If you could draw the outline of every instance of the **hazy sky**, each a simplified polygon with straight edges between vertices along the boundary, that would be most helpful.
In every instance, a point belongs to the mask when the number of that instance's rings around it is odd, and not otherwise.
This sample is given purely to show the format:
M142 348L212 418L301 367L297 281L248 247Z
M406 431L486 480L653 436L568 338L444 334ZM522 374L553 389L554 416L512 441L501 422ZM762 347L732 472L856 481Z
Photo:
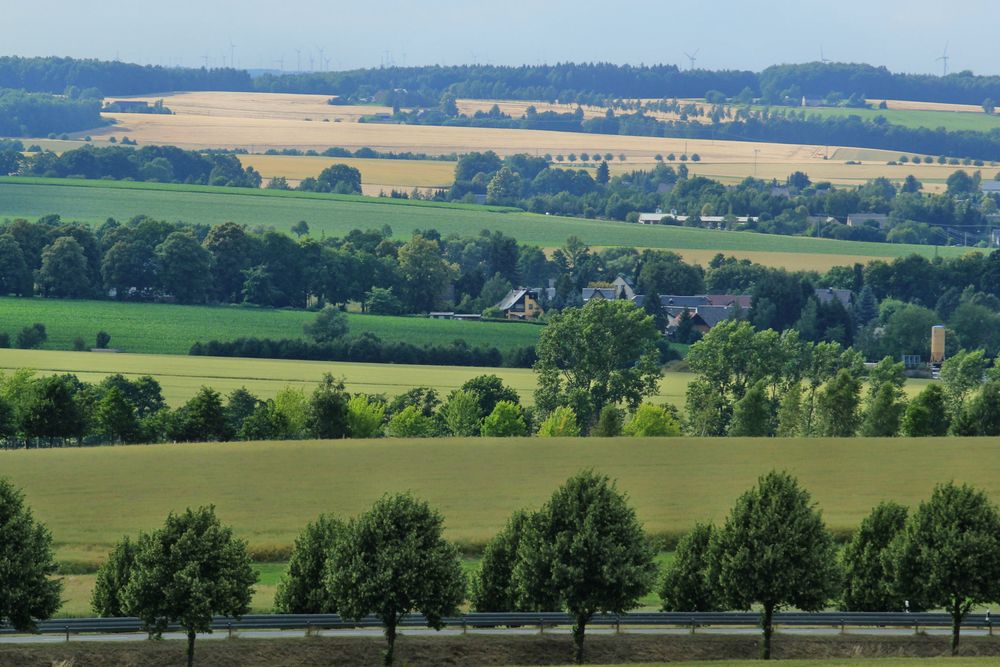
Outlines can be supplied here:
M1000 16L996 3L985 0L799 0L633 0L624 2L580 0L423 0L414 3L397 0L101 0L0 0L0 53L30 56L63 55L171 65L220 65L234 53L237 67L277 69L282 58L285 70L320 68L319 49L323 49L331 69L377 66L386 61L407 65L469 63L512 64L567 61L609 61L619 63L688 63L685 52L696 53L698 67L760 69L774 63L819 60L821 47L827 59L885 65L896 71L941 72L937 59L948 42L949 70L1000 73L1000 49L995 48Z

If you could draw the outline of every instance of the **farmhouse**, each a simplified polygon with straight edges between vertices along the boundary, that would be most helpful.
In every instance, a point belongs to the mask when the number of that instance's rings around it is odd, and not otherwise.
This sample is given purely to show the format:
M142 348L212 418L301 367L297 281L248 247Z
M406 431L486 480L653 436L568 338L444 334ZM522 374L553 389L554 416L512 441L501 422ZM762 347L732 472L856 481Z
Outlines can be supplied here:
M582 289L582 302L586 303L593 299L622 300L633 300L636 295L633 286L629 280L622 275L618 275L614 281L608 286L595 286L587 287Z
M518 287L510 291L495 307L504 312L505 318L511 320L517 319L522 320L535 319L544 315L544 310L540 303L541 297L550 298L549 289L554 293L554 288L532 288Z
M720 216L716 215L710 216L698 216L678 215L675 210L668 213L640 213L637 219L638 224L682 224L691 220L702 224L711 225L718 225L732 222L744 224L750 222L757 222L760 218L756 216Z

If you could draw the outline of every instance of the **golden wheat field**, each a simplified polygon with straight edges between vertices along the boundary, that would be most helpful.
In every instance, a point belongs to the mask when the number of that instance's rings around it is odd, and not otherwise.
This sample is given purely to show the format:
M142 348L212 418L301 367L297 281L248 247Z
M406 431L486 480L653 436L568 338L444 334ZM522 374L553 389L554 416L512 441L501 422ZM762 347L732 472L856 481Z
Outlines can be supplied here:
M414 188L448 188L454 180L455 163L447 161L421 160L404 160L368 158L332 158L316 156L239 155L243 166L253 166L266 180L276 176L285 177L294 186L304 178L317 176L322 170L333 164L346 164L359 170L362 177L362 188L365 194L377 195L382 191L388 192L393 189L410 190Z

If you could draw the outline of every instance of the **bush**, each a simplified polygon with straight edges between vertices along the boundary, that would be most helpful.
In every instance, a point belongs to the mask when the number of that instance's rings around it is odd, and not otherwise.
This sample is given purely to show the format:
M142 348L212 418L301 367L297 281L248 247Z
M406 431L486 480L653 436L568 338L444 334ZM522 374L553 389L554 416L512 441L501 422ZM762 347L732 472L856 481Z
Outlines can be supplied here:
M48 339L45 327L42 323L36 323L32 325L24 328L18 333L16 340L17 347L21 349L37 349Z
M106 332L102 330L97 333L96 338L96 347L99 349L107 349L111 339L111 336Z
M304 333L320 344L332 342L345 336L348 330L347 314L328 303L316 316L313 322L304 324Z
M600 412L597 422L590 431L590 435L594 437L616 437L622 435L623 421L623 414L621 409L614 405L605 405Z
M577 423L576 415L572 409L563 405L554 409L541 425L538 432L539 437L576 437L580 435L580 429Z
M415 405L410 405L392 416L386 427L387 436L401 438L415 438L434 437L436 429L433 419L424 415L422 411Z
M519 405L510 401L503 400L498 402L492 412L484 419L481 429L481 434L485 437L519 437L527 434L527 427L524 417L523 411Z
M671 437L680 435L681 430L678 421L670 411L663 407L650 404L642 404L636 411L625 425L623 431L625 435L633 437Z
M73 339L73 351L84 351L86 346L83 337L78 336Z
M479 404L479 398L475 392L463 390L455 390L449 397L447 403L442 407L441 414L449 435L461 437L466 437L478 435L480 430L481 414Z
M0 333L0 348L10 348L11 341L8 333L2 332L4 333Z
M377 438L381 431L385 413L385 408L384 404L370 400L366 395L355 395L348 401L347 423L348 435L353 438Z

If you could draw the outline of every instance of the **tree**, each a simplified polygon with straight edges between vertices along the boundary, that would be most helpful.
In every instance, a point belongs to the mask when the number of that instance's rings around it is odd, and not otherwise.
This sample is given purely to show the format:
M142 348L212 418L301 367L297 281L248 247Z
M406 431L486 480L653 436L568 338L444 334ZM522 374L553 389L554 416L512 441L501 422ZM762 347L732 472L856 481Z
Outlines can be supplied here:
M583 663L586 626L595 613L623 613L635 607L652 586L656 570L651 549L633 508L607 477L586 470L569 479L531 519L521 539L515 571L520 600L532 606L553 600L572 615L576 663Z
M875 396L871 399L866 408L860 429L860 435L867 437L894 437L899 433L902 417L907 405L899 398L897 389L889 384L883 384Z
M681 432L680 425L672 412L661 406L646 403L639 406L631 417L624 425L623 434L630 437L668 437L679 436Z
M957 654L962 620L972 607L1000 599L1000 515L984 493L964 484L960 486L950 483L936 486L929 500L922 502L890 546L885 560L887 568L893 573L898 592L905 598L917 600L926 608L945 608L952 618L952 655Z
M981 350L961 350L950 357L941 365L940 374L947 406L953 419L963 411L965 402L969 395L982 384L988 361L985 356L985 351Z
M85 418L80 405L75 396L78 385L77 377L70 375L54 375L33 380L28 387L27 395L22 398L19 412L21 416L20 428L27 438L65 439L83 437L86 427Z
M993 379L983 384L981 388L972 399L968 401L963 411L952 421L952 430L955 435L966 436L993 436L1000 435L1000 380Z
M519 175L506 166L504 166L496 172L490 180L487 186L487 203L501 205L514 203L519 196L521 189L521 179Z
M212 255L200 245L193 235L185 232L178 231L170 234L155 250L158 280L161 288L164 292L175 297L180 303L197 303L205 301L212 280L211 267Z
M728 430L729 436L748 437L766 437L774 434L776 417L774 404L767 394L765 383L761 380L754 384L734 406L733 417Z
M356 168L343 164L334 164L322 170L316 179L317 191L324 192L331 192L343 194L362 193L361 183L362 179L360 171Z
M817 435L824 437L852 437L858 429L858 411L860 383L847 369L841 369L837 374L817 395L816 414Z
M97 333L95 340L95 345L97 349L107 349L110 342L111 338L110 334L102 330Z
M512 515L505 526L484 548L479 570L471 581L471 607L478 612L509 612L526 610L519 599L514 573L520 542L530 520L530 513L519 511Z
M53 577L57 571L50 533L45 526L35 521L29 508L25 505L22 493L5 479L0 478L0 574L0 623L8 624L21 633L35 630L36 621L50 618L61 606L62 581Z
M399 315L402 311L402 305L399 299L395 295L392 288L382 288L373 286L369 292L367 292L364 304L366 311L373 314L394 315Z
M882 612L901 609L902 602L895 587L891 571L887 570L887 549L905 525L908 512L905 507L893 502L883 502L874 508L869 516L864 519L845 548L843 556L844 570L844 581L842 595L842 608L849 611Z
M656 344L659 337L652 318L629 301L592 300L584 308L570 308L553 317L541 334L536 348L538 358L534 367L538 375L538 388L535 395L536 404L543 413L550 412L560 405L572 406L581 424L588 426L605 405L623 403L635 410L643 399L656 393L659 384L660 374Z
M986 97L983 101L981 105L984 112L991 115L995 112L996 102L992 98Z
M359 394L350 398L347 405L347 434L353 438L374 438L380 435L385 414L385 403L370 400L367 396Z
M121 390L116 387L110 387L100 399L94 409L94 419L99 430L105 434L114 442L131 442L139 432L139 424L134 407Z
M571 408L564 406L560 406L553 410L540 426L538 432L539 437L578 437L580 434L580 429L577 423L576 416Z
M348 434L348 398L343 380L336 380L330 373L325 373L320 383L315 389L309 399L306 421L306 427L312 437L324 439L345 438Z
M482 420L481 435L485 437L519 437L527 434L527 427L522 408L518 404L507 401L499 401L493 411Z
M72 236L63 236L55 240L42 251L42 264L37 273L37 281L43 296L70 298L78 298L88 295L91 289L87 259L82 246Z
M213 389L203 386L193 397L178 410L171 421L167 434L173 440L185 442L210 441L225 441L230 439L231 434L220 394Z
M595 180L597 183L606 184L610 181L610 170L607 161L602 161L597 169Z
M328 563L345 532L345 524L335 517L323 514L314 522L308 524L302 534L296 538L290 558L287 571L279 583L275 599L275 608L278 613L293 614L328 614L337 612L336 602L325 585Z
M236 303L240 301L245 281L245 271L251 268L251 256L253 249L253 243L244 226L231 222L226 222L210 229L202 245L211 255L212 290L215 297L224 302Z
M429 627L440 629L446 616L456 613L466 594L466 582L457 548L443 538L443 517L426 503L407 494L385 495L368 511L349 523L340 542L329 560L325 580L328 591L337 602L339 614L357 620L372 613L382 622L387 642L384 664L392 666L398 625L407 614L417 612L424 614Z
M140 540L133 571L125 590L126 608L152 631L162 633L172 623L178 623L187 634L187 666L193 666L196 632L212 632L212 615L223 615L238 618L249 611L254 585L259 577L252 567L245 541L234 538L231 528L223 526L216 516L213 505L169 515L163 527Z
M387 436L399 438L415 438L434 437L436 430L434 420L422 412L420 408L414 405L408 405L400 411L394 413L389 420L385 428Z
M494 374L477 376L465 382L460 389L464 391L472 392L477 396L480 414L487 415L491 413L499 401L508 401L514 403L520 403L520 398L516 390L505 385L500 377Z
M298 237L301 238L301 237L309 234L310 229L308 224L305 220L301 220L297 222L292 224L290 231Z
M128 617L127 600L124 594L133 572L139 547L138 543L131 540L126 536L113 549L98 570L91 598L91 608L98 617Z
M0 294L4 295L13 294L20 296L26 296L31 294L33 283L30 271L26 263L24 255L19 244L10 234L0 234Z
M476 436L480 433L481 416L479 405L479 397L475 392L464 390L456 390L449 396L447 401L441 410L443 420L449 434L458 437Z
M787 605L805 611L821 610L836 594L840 575L837 566L836 547L808 493L787 473L772 472L759 479L757 485L739 498L713 542L710 559L711 576L724 606L748 611L753 605L760 605L763 633L762 658L770 659L774 612Z
M327 304L317 314L313 322L304 324L304 332L318 343L329 343L341 338L348 333L348 321L347 314L332 305Z
M714 530L711 525L698 523L678 543L674 558L666 570L660 592L663 611L688 612L715 611L719 609L718 598L709 576L709 557L711 540Z
M944 392L939 384L930 384L908 403L901 421L901 429L904 436L911 437L925 437L929 436L940 437L947 434L950 424Z
M405 281L409 304L412 312L425 312L433 310L436 304L442 300L443 293L455 276L456 268L444 259L436 242L421 236L415 236L399 249L398 258L400 274Z

